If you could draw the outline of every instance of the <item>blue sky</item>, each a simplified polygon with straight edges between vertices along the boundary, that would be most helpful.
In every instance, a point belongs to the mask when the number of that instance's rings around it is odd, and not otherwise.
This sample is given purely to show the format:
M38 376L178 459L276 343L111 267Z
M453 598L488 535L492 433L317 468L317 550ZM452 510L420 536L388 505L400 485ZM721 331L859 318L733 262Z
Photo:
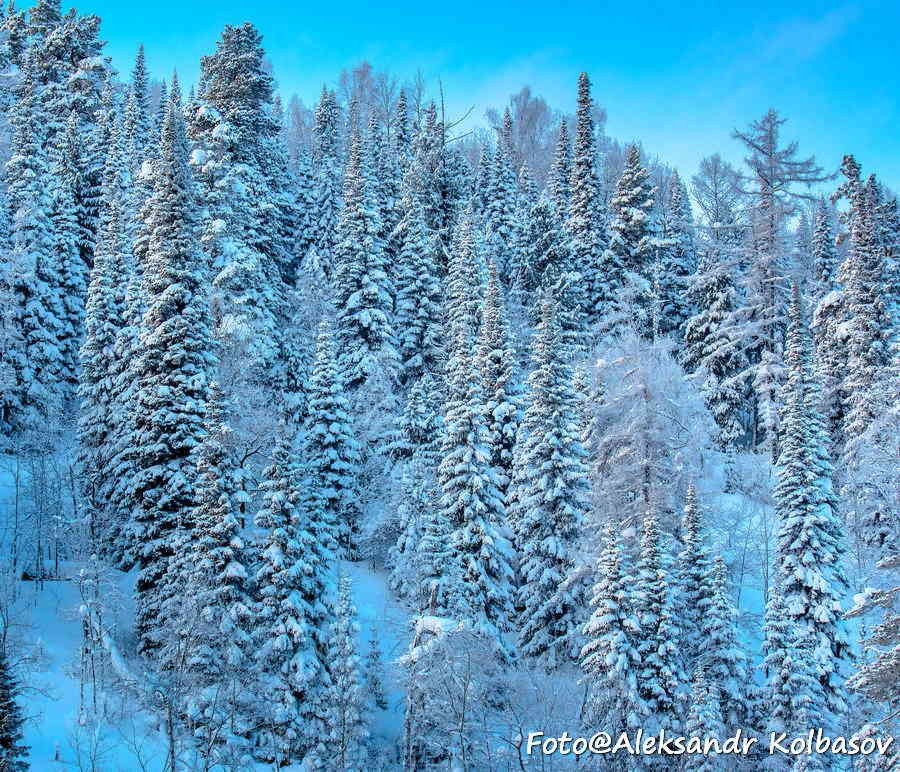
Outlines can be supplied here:
M333 83L339 72L364 58L406 80L420 68L432 83L441 77L451 112L460 114L473 104L479 120L487 106L501 104L525 83L561 110L573 109L577 73L585 69L592 77L595 98L608 109L608 134L623 140L641 139L646 148L690 176L703 156L716 151L737 162L742 154L729 133L774 106L789 120L784 133L831 170L837 167L844 152L854 152L866 172L875 171L889 186L900 190L900 4L897 0L709 2L679 0L609 4L564 0L551 3L455 0L451 3L355 0L292 4L270 0L159 0L147 3L124 3L113 0L82 0L78 10L100 14L109 52L120 71L129 72L137 43L144 42L153 75L162 77L176 67L185 82L196 80L201 55L212 50L222 25L250 20L261 30L282 94L298 93L308 104L315 100L323 82Z

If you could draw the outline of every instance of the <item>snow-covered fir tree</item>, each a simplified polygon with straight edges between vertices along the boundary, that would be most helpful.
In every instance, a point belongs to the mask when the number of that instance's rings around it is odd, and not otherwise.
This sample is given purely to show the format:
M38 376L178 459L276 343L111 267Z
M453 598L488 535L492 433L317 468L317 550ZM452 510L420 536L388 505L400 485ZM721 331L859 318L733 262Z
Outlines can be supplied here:
M723 723L716 685L710 682L702 668L698 666L694 672L691 688L689 710L685 722L684 733L685 737L714 738L726 737L727 731ZM682 768L691 772L716 772L719 762L714 753L707 754L693 753L685 756L685 762Z
M464 313L456 313L451 320L450 337L452 341L447 368L447 389L444 406L444 431L441 447L442 458L438 468L438 481L440 518L452 529L449 544L452 560L441 569L449 581L447 605L453 615L470 622L500 643L499 634L509 629L511 621L512 573L509 540L503 536L507 508L500 487L501 481L488 446L483 416L484 393L471 351L473 339L469 320Z
M704 254L689 286L687 295L696 312L686 321L681 361L687 371L695 376L702 384L706 403L718 426L718 444L724 450L733 449L739 445L745 433L747 389L745 383L747 364L746 358L729 325L738 302L729 269L721 262L721 255L713 250Z
M353 389L382 374L390 380L395 377L399 366L393 315L393 290L385 261L381 220L368 179L368 157L364 154L359 134L354 134L351 139L348 161L345 173L343 204L337 230L337 240L335 246L335 284L337 308L336 336L340 347L341 364L347 388Z
M339 375L334 338L328 322L324 320L320 325L314 366L309 386L308 419L303 453L309 506L317 513L327 531L322 535L331 549L351 556L355 555L360 525L360 508L356 477L360 462L360 445L353 429L349 403L345 391L345 382Z
M320 742L325 711L324 698L330 682L327 668L325 622L328 615L326 600L330 556L320 513L301 501L300 474L294 461L291 440L285 428L280 434L262 485L265 506L255 516L255 525L265 532L259 547L259 567L254 578L259 599L253 631L256 659L264 676L262 686L267 708L262 724L260 749L269 761L288 762L300 759Z
M635 614L632 584L628 575L631 569L620 539L608 525L603 534L603 545L596 569L596 582L593 587L590 605L592 612L584 627L585 644L581 653L581 662L587 694L584 716L586 729L593 730L600 727L614 735L622 731L633 731L642 725L649 712L639 692L638 679L640 659L637 649L641 635L640 623Z
M649 712L649 720L655 731L664 729L676 733L680 731L682 709L679 701L686 679L682 666L679 646L680 634L674 588L667 563L668 557L663 550L656 520L651 514L644 521L641 537L641 556L636 566L635 599L635 610L641 632L641 639L638 644L638 655L641 665L638 677L639 690Z
M132 442L139 467L133 495L139 505L138 520L140 539L137 624L143 652L151 652L162 644L164 620L160 616L161 605L178 577L166 575L174 549L173 538L179 529L190 527L195 496L193 481L194 454L202 437L207 376L212 362L208 303L203 287L204 265L196 235L196 207L187 156L187 144L179 94L174 88L168 103L159 159L153 170L153 191L141 214L149 235L147 252L142 266L143 288L147 306L140 324L140 358L136 364L137 390Z
M324 739L324 747L318 755L320 768L337 772L363 772L368 768L366 743L367 737L365 700L356 640L359 629L357 621L357 612L352 600L350 578L342 575L338 583L338 592L334 612L334 620L328 632L327 660L329 664L330 683L323 697L327 735Z
M609 279L618 282L623 289L624 297L618 298L619 309L609 309L608 313L630 315L637 312L640 317L639 326L645 334L652 335L654 325L651 307L652 283L652 266L657 248L651 232L650 211L653 205L655 191L649 182L647 169L642 164L640 150L635 144L628 148L625 167L617 182L614 193L609 203L609 242L604 263L607 267L621 267L622 274Z
M0 650L0 768L14 772L27 772L29 766L26 758L29 748L23 744L23 729L25 718L19 701L21 699L19 683L13 671L7 652L3 646Z
M711 567L709 581L713 593L707 614L704 618L700 637L703 647L699 662L710 680L718 689L721 715L727 731L732 731L737 727L747 726L752 710L746 654L737 634L734 603L729 591L727 568L720 554L715 559Z
M590 92L590 81L586 73L579 75L577 121L572 161L568 218L566 223L570 238L571 269L581 274L583 291L581 306L591 323L607 312L618 288L615 283L617 266L609 264L604 255L607 244L605 221L599 187L594 130L593 102Z
M776 513L780 519L775 560L775 574L787 613L795 625L805 628L813 643L816 674L822 686L824 704L814 706L814 711L825 722L837 723L846 709L844 682L850 650L847 632L840 618L842 602L848 590L842 562L847 548L843 524L837 512L823 422L818 405L818 391L811 368L811 345L798 291L795 284L791 304L786 355L790 372L785 388L784 440L777 468L777 483L774 490Z
M569 585L566 581L575 564L573 550L588 512L589 491L586 478L585 451L580 442L571 368L559 343L559 330L553 299L544 300L542 319L534 344L534 369L528 379L526 408L515 446L513 479L510 497L510 513L519 560L518 606L523 609L519 621L519 644L523 656L538 657L550 670L577 658L580 644L579 617L583 599L578 585Z

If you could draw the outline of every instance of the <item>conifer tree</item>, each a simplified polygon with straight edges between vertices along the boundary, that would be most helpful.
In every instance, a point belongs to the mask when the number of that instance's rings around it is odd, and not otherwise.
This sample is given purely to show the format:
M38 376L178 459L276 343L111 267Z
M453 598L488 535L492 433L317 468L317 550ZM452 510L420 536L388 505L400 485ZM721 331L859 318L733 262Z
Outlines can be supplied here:
M367 645L367 650L364 665L364 681L365 691L374 707L381 710L386 710L388 706L387 698L385 692L385 675L378 627L373 623Z
M747 130L734 132L733 137L743 143L749 152L745 160L749 169L744 188L750 195L750 231L745 262L743 303L735 316L734 324L739 326L750 368L749 376L756 393L753 433L754 444L765 446L775 461L779 453L780 433L778 422L780 407L779 397L784 375L783 365L784 323L787 300L787 286L778 278L785 275L787 265L782 235L786 218L796 212L798 201L810 200L809 194L799 193L794 189L798 184L807 186L831 179L816 164L814 157L797 159L798 143L781 146L780 132L785 120L774 110L769 110L763 117L751 123Z
M395 235L400 243L396 269L396 326L401 364L401 378L404 383L411 383L425 373L436 371L441 353L442 289L436 256L437 242L428 232L422 206L416 197L409 195L402 200L405 211Z
M640 696L638 682L640 660L637 648L640 635L640 625L635 615L628 564L620 538L613 534L611 526L604 529L602 550L597 564L596 577L590 602L591 615L584 627L585 644L581 653L581 664L588 693L584 712L586 729L600 726L615 736L618 732L637 730L647 715L647 709Z
M746 655L738 639L734 621L735 609L727 587L727 569L721 556L717 556L711 568L710 579L713 594L707 615L703 621L701 637L703 648L699 662L711 684L715 684L719 692L721 714L727 730L747 725L751 707L748 694L748 677Z
M140 356L135 368L138 381L132 443L139 466L133 497L139 504L140 542L137 621L141 650L148 653L161 646L163 633L160 612L167 584L179 578L166 575L173 552L172 538L179 528L189 528L194 495L193 455L202 437L207 373L211 364L209 312L203 287L204 264L196 238L195 200L187 160L187 145L179 96L174 89L168 105L161 140L160 158L153 172L153 191L142 212L149 239L142 274L147 307L140 324Z
M651 515L644 520L641 538L641 556L636 568L635 609L641 632L641 639L638 644L638 654L641 664L638 679L640 693L648 708L650 719L655 727L676 732L680 730L681 718L679 696L686 679L681 667L679 646L680 634L669 573L661 547L656 518Z
M609 243L605 263L610 266L621 266L623 273L618 277L625 293L619 302L625 301L629 306L620 308L619 313L630 315L636 311L640 314L639 327L646 334L651 334L653 325L651 320L652 264L655 257L656 246L651 234L649 217L654 201L654 190L649 183L647 170L641 163L640 149L632 144L627 151L625 167L616 184L614 193L609 203Z
M848 588L841 563L846 550L843 524L836 510L836 498L832 489L832 472L825 441L824 428L818 406L818 390L811 371L809 339L796 284L791 304L786 355L790 373L785 388L784 443L778 461L776 486L774 492L777 514L780 521L777 543L775 574L780 586L787 612L795 625L806 629L814 644L815 664L826 704L816 707L825 721L838 720L846 707L843 683L849 651L848 637L840 618L840 606Z
M522 413L515 369L514 356L510 343L504 302L496 265L492 261L489 268L490 273L486 289L473 365L478 371L481 382L482 408L486 430L485 441L489 450L491 464L498 474L498 486L504 497L511 481L513 464L513 450Z
M481 408L483 397L482 387L473 365L469 321L463 313L450 320L452 346L447 367L447 391L444 408L444 431L441 448L442 456L438 469L438 504L441 519L451 528L450 542L451 562L441 569L448 582L448 607L456 617L467 620L499 642L501 633L509 629L511 612L512 576L507 541L500 530L506 519L506 509L499 486L498 474L486 445Z
M292 459L291 439L284 429L280 434L262 485L264 505L255 518L255 525L266 532L260 547L259 564L255 579L259 599L255 627L256 659L263 675L263 689L271 705L271 720L263 734L261 745L276 747L278 757L283 759L300 758L320 741L323 700L330 683L326 662L325 620L327 616L325 598L329 553L324 542L319 513L300 502L298 471Z
M197 454L197 505L194 511L194 539L191 555L195 573L190 586L198 592L198 601L206 622L215 630L216 638L208 642L210 653L220 651L231 666L243 665L250 656L252 609L247 548L243 541L240 525L234 511L234 476L227 446L231 432L221 389L217 382L211 382L206 402L205 435Z
M575 564L570 551L588 511L588 489L584 448L580 444L571 369L559 344L559 328L552 299L546 299L534 347L534 369L528 380L527 405L515 448L511 516L519 559L518 606L527 610L520 618L519 636L522 655L542 658L549 669L561 665L578 655L578 610L581 603L577 587L569 587L565 580Z
M149 77L146 65L144 46L140 43L136 56L129 90L125 107L123 128L126 141L129 169L133 176L137 174L143 161L151 151L151 145L153 141L149 100Z
M745 433L746 392L745 377L747 362L743 351L736 340L730 327L731 319L738 302L731 275L717 252L712 250L704 254L688 289L688 297L696 311L686 322L681 360L686 371L702 380L705 400L718 426L718 444L724 451L735 448Z
M555 208L556 216L560 222L564 222L568 214L570 206L572 151L566 120L561 120L556 147L551 168L548 186L551 200Z
M358 633L357 612L352 600L350 579L346 575L339 578L337 603L334 613L334 621L329 630L328 653L330 684L324 698L325 724L328 728L327 743L321 758L323 768L337 772L363 772L367 769L366 744L368 733L366 726L362 678L357 654L356 637Z
M45 182L49 173L46 147L49 118L40 77L41 65L36 48L32 46L28 53L16 94L17 100L10 116L12 154L5 167L6 192L11 218L10 242L8 248L15 267L14 291L19 307L15 318L20 346L16 351L8 352L16 379L13 424L21 429L36 428L61 408L62 334L63 308L59 283L61 272L57 258L54 228L50 217L51 203Z
M847 443L843 453L848 457L853 451L854 443L871 423L879 405L871 398L874 385L890 362L888 342L892 333L892 324L884 302L885 297L883 252L879 243L876 219L870 195L861 181L859 165L852 156L845 156L841 170L846 180L837 193L849 199L848 227L850 238L850 251L840 268L838 277L843 286L844 323L847 329L847 345L846 372L841 387L845 402L843 434Z
M693 236L693 221L687 192L679 175L675 171L670 182L668 199L665 203L658 243L658 257L652 270L652 278L655 285L654 292L658 306L658 333L665 335L672 335L679 344L683 341L685 326L693 311L688 296L688 284L696 269L696 257Z
M23 744L23 731L24 719L19 702L20 695L19 686L10 665L9 658L5 648L0 648L0 768L5 772L26 772L29 768L26 758L29 748Z
M360 445L352 429L349 403L346 396L344 382L338 373L334 340L327 322L322 321L319 328L316 356L309 388L308 419L305 452L309 507L316 512L329 532L323 535L334 550L340 548L341 553L353 557L356 553L359 530L360 507L356 479L360 465Z
M815 214L812 241L813 276L812 293L814 302L812 324L814 343L816 373L822 388L822 412L827 424L831 441L828 448L839 453L843 448L843 397L841 391L841 381L846 371L847 346L842 332L843 310L843 292L837 285L837 258L828 208L822 199Z
M584 290L581 306L591 323L607 312L618 288L614 283L621 267L609 263L605 256L607 240L601 207L594 134L593 103L590 93L590 82L586 73L579 75L577 121L571 173L570 198L567 226L571 239L570 248L572 270L581 274Z
M680 590L682 606L681 610L683 651L685 661L692 670L705 646L701 634L713 600L713 588L711 582L711 559L703 530L702 516L697 499L695 484L691 483L688 488L682 521L682 539L684 548L679 555L678 585Z
M498 274L508 282L509 269L512 259L516 234L517 206L516 177L506 140L499 137L491 165L490 187L487 197L484 228L484 241L498 267Z
M554 202L543 196L530 206L519 229L517 244L510 273L510 285L524 305L533 305L535 291L542 286L546 286L546 276L548 271L553 271L556 276L571 269L568 243L562 222L554 210Z
M393 323L393 290L386 266L380 216L374 204L373 193L367 180L366 158L358 134L353 134L345 174L344 195L335 248L335 283L338 311L336 332L341 352L341 367L344 373L347 389L357 388L381 372L390 380L396 376L399 360Z
M698 666L695 670L691 689L690 706L685 725L685 737L720 738L726 736L727 731L722 719L716 685L710 682L702 668ZM716 772L720 767L715 754L701 754L693 753L685 756L684 770L692 772Z
M334 251L337 240L338 221L341 209L341 172L339 156L339 129L340 115L335 94L324 86L315 111L313 161L316 182L314 211L315 215L313 250L311 257L328 278L334 273L335 256Z

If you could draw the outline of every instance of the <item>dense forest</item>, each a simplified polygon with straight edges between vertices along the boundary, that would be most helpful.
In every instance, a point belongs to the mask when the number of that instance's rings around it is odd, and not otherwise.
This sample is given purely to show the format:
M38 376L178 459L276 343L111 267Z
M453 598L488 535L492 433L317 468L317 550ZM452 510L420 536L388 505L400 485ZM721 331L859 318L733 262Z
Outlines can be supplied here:
M42 0L25 12L8 7L0 27L0 771L29 770L453 770L814 770L888 771L900 763L900 743L875 745L897 729L900 712L900 216L895 195L849 152L834 170L783 138L791 125L774 109L726 138L746 155L739 169L713 152L694 170L675 170L639 143L625 145L606 134L602 92L584 73L572 87L578 110L567 115L526 87L477 122L446 114L441 82L406 82L364 63L324 86L314 106L281 96L255 26L226 26L194 85L151 79L142 46L129 73L116 73L104 51L99 18ZM540 752L529 737L638 732L689 737L804 737L815 729L846 744L808 754L758 744L745 754Z

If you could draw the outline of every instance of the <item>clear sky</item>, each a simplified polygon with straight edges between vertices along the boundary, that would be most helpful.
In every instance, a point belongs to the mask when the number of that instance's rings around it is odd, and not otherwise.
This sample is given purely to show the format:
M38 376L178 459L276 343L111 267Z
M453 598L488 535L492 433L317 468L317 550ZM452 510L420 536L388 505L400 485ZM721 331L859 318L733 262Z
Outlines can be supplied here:
M578 71L587 70L594 84L594 98L608 110L608 134L622 140L641 139L646 149L690 176L703 156L716 151L737 162L742 154L729 133L774 106L789 119L783 133L829 169L836 169L844 152L854 152L866 173L874 171L893 189L900 189L900 0L762 0L718 3L683 0L603 3L566 0L543 3L507 0L435 2L353 0L293 3L272 0L158 0L137 3L118 0L78 0L79 11L100 14L107 49L119 71L128 73L138 42L145 43L149 67L158 78L177 68L184 83L196 80L201 55L212 50L222 25L250 20L260 29L283 96L297 93L308 105L315 100L323 82L334 83L340 71L364 59L406 81L420 68L431 83L442 78L449 108L459 114L472 105L479 120L487 106L504 104L510 94L527 83L553 106L572 111Z

